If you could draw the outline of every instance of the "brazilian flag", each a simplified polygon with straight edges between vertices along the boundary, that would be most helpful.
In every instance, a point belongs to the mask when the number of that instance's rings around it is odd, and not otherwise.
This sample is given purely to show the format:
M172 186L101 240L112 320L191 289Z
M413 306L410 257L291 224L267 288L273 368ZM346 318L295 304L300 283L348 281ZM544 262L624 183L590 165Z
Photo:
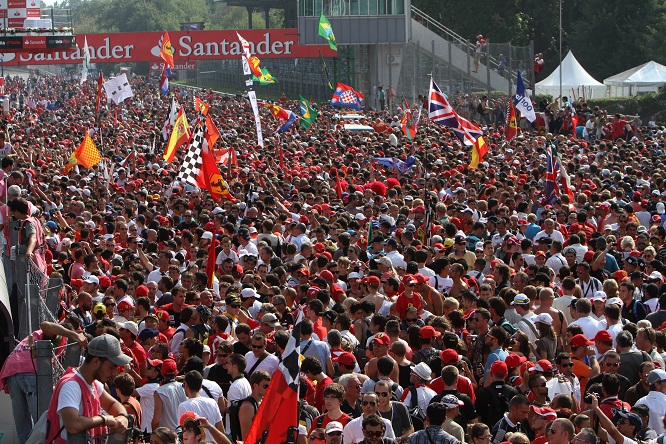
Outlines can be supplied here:
M299 95L300 104L301 120L300 120L302 128L307 130L312 124L316 119L318 115L318 111L312 108L309 103L306 99Z

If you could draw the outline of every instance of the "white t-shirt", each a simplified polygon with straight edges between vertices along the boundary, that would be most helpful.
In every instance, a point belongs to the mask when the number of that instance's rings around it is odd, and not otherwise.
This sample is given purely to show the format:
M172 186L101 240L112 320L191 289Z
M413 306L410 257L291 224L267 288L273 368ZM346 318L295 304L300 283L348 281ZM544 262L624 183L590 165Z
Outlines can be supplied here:
M217 404L212 398L195 397L197 398L191 398L179 404L178 409L178 417L180 418L186 412L191 411L202 417L206 418L212 426L213 426L222 421L222 418ZM209 431L206 431L206 441L215 441Z
M212 398L216 403L223 394L222 390L218 383L212 380L204 379L202 382L202 388L199 393L200 396L206 398L206 397L211 398L208 394L204 388L205 387L212 396Z
M252 393L251 387L248 380L244 377L234 380L231 384L229 390L227 394L227 407L231 406L232 401L238 401L249 397ZM225 426L226 430L230 430L230 424L229 415L226 416Z
M148 432L152 432L151 422L154 415L154 392L160 387L160 383L148 383L135 389L140 396L140 403L142 410L142 415L141 430L147 430Z
M278 367L279 363L279 359L274 355L268 354L257 366L253 371L261 370L266 371L270 375L272 375ZM249 372L254 366L258 360L252 351L245 353L246 365L246 372Z
M232 250L231 249L229 254L226 254L224 250L222 250L218 255L216 259L216 265L221 265L225 260L231 258L234 263L235 264L239 262L239 258L237 254L237 253Z
M58 398L58 405L57 410L60 420L60 428L64 425L60 412L65 408L75 408L82 416L84 412L82 402L82 395L80 386L78 382L72 380L63 384L60 390ZM94 382L98 397L103 393L104 387L102 383L96 380ZM90 392L94 394L93 386L88 384L83 378L77 370L76 373L76 377L84 381ZM67 430L63 429L61 433L61 437L66 440L68 439Z

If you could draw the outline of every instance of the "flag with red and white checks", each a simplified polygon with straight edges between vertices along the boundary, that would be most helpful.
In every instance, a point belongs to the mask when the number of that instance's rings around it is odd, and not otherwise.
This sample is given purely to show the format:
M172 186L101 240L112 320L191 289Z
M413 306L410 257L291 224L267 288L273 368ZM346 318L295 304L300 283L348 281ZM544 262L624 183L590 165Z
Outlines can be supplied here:
M350 108L360 111L364 107L363 103L364 95L356 91L350 86L342 83L338 83L334 91L330 104L334 106Z

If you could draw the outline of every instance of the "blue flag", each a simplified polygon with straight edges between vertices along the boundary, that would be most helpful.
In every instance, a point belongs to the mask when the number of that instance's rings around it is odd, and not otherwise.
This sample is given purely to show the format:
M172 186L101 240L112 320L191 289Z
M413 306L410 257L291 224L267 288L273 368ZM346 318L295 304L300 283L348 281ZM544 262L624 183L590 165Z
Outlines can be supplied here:
M293 112L289 110L286 110L289 115L285 123L280 126L275 133L279 134L283 133L289 130L294 123L297 117L296 113Z
M168 95L169 91L169 78L171 75L171 68L167 65L165 63L165 66L162 72L160 82L160 92L165 95Z
M393 168L401 174L405 174L409 172L413 166L415 164L416 160L413 156L409 156L404 162L401 160L394 157L386 158L374 157L372 160L390 168Z
M516 93L514 97L514 103L515 107L525 118L531 122L535 122L536 118L534 107L530 99L526 94L526 89L523 81L521 72L518 71L516 86Z

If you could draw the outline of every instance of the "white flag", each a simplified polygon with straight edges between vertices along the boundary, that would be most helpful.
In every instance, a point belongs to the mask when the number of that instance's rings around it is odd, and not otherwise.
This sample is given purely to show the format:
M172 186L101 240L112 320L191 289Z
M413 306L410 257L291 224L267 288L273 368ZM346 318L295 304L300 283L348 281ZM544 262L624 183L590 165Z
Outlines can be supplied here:
M257 141L259 146L264 147L263 137L258 107L255 91L251 90L247 92L248 94L253 111L255 119L257 135Z
M90 52L87 43L87 37L84 37L84 44L82 64L82 70L81 75L80 84L84 84L87 80L90 67Z
M128 80L126 74L121 74L121 75L110 79L103 84L107 97L115 104L117 105L121 103L126 99L134 96Z
M177 102L176 102L175 98L172 98L172 103L169 115L165 121L164 125L162 129L162 136L163 140L167 141L169 139L169 135L171 130L174 126L178 116L179 107Z

